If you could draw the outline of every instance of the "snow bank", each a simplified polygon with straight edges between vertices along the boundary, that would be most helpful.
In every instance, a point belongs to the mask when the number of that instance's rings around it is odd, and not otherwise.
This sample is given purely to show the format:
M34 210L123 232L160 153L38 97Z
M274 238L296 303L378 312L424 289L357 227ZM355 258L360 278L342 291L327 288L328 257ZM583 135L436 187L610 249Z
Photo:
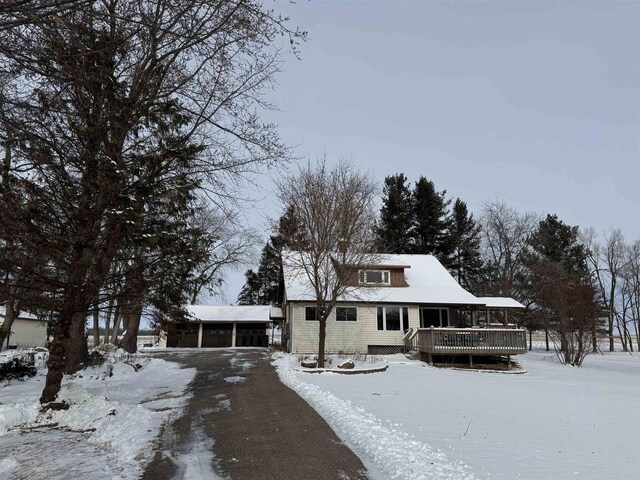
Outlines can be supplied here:
M314 385L303 382L293 367L297 361L294 356L280 354L275 359L274 363L281 381L296 392L322 416L336 433L361 459L373 478L413 480L426 479L440 480L442 479L457 480L476 478L462 462L449 460L445 454L427 444L418 441L391 423L384 424L376 417L350 402L342 399Z
M195 369L181 368L178 364L140 356L133 357L114 351L108 358L113 374L112 378L105 375L106 365L87 369L72 377L65 377L58 401L64 401L70 405L68 409L40 412L39 396L44 385L46 370L42 368L37 376L24 382L14 382L0 389L0 478L6 478L16 467L24 479L64 478L70 472L82 479L117 478L122 480L138 478L151 457L153 442L159 434L161 427L171 416L179 414L188 399L184 391L195 375ZM136 371L133 364L123 363L133 359L143 367ZM80 453L85 451L92 457L90 462ZM31 460L36 457L40 460L35 466Z

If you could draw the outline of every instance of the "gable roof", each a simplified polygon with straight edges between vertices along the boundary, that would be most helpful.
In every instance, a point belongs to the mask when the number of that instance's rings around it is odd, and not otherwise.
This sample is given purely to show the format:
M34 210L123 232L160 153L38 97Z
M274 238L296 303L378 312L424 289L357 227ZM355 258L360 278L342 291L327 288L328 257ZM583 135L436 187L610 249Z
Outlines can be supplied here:
M48 319L45 318L41 319L34 315L27 312L21 312L19 316L15 319L24 320L31 320L44 322L48 322ZM5 306L0 305L0 318L1 316L3 321L5 316L6 314L6 310Z
M380 256L373 262L376 266L389 268L401 266L405 269L405 280L409 286L403 287L354 287L338 301L350 302L418 303L431 304L442 304L466 306L482 306L486 303L463 289L438 260L433 255L393 255L385 254ZM312 287L304 272L295 262L294 255L305 255L301 252L283 251L283 266L286 295L288 301L315 301Z

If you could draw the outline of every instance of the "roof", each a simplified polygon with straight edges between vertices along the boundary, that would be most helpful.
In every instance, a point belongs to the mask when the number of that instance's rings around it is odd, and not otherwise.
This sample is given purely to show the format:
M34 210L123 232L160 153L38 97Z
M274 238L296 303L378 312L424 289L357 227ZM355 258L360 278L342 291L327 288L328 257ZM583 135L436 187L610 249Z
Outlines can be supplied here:
M405 279L408 287L354 287L338 301L345 301L399 303L443 304L466 306L484 306L484 302L462 288L438 260L433 255L390 255L386 254L369 263L377 265L405 266ZM296 265L295 256L303 255L299 252L288 251L283 253L283 264L286 294L288 301L311 301L315 299L310 283L301 268Z
M210 321L252 322L271 322L271 306L224 306L202 305L187 305L186 308L190 315L198 320L205 322Z
M512 298L508 297L478 297L479 300L483 301L487 308L515 308L522 309L526 308L524 305Z
M27 312L21 312L17 319L24 320L29 320L40 321L44 322L49 321L45 318L39 318L36 316ZM6 313L6 309L4 306L0 306L0 316L5 317Z
M271 307L270 314L271 318L274 319L281 319L285 318L283 310L281 307Z

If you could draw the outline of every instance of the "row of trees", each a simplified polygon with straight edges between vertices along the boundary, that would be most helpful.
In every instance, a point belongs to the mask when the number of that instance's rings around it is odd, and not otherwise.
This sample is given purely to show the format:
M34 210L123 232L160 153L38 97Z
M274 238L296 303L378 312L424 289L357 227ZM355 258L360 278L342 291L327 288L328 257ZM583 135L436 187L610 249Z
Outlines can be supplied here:
M22 310L45 312L55 321L42 404L55 400L64 373L78 369L87 346L85 333L86 317L103 318L116 339L120 322L125 326L121 347L134 352L141 318L145 310L160 322L184 316L181 306L219 284L221 268L244 259L250 240L235 228L234 217L243 179L258 168L288 160L290 151L279 139L274 125L260 120L259 110L271 107L265 97L282 62L281 38L288 39L294 49L305 33L287 28L287 21L254 0L221 1L45 0L13 3L0 8L0 209L3 213L0 234L0 303L7 305L3 336L11 327L11 320Z
M480 228L464 201L458 198L454 200L446 198L446 190L438 191L433 182L422 176L411 186L403 173L386 177L384 183L382 205L376 230L379 251L387 253L433 254L451 271L461 285L473 292L482 264L480 252Z

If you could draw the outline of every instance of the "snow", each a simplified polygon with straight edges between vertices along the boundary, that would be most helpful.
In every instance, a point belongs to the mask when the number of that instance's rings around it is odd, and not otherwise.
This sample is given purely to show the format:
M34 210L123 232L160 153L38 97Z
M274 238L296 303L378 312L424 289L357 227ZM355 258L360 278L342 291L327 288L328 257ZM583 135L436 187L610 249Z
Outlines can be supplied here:
M484 303L487 307L494 308L515 308L522 309L526 308L524 305L512 298L508 297L477 297L480 301Z
M401 479L405 480L432 479L462 480L475 478L462 462L449 460L444 453L417 439L403 431L398 424L383 421L363 408L307 381L307 376L303 381L293 367L296 361L294 356L280 355L275 361L280 379L286 385L294 390L320 414L348 447L361 458L371 477L375 479ZM316 376L322 378L335 377L348 378L342 375L328 373ZM378 374L349 376L349 378L360 377L376 378Z
M123 361L132 359L117 351L109 360L113 367L113 376L105 378L106 365L87 369L74 376L65 377L58 400L68 402L70 409L41 413L38 400L45 381L46 369L40 369L36 377L20 382L15 381L0 387L0 478L33 479L66 478L70 476L86 479L117 478L122 480L139 478L145 466L151 459L153 442L160 432L161 426L180 412L186 403L185 389L195 376L195 369L182 369L178 364L141 356L135 357L135 362L143 366L138 372Z
M205 321L221 321L244 322L271 322L270 313L271 315L271 307L267 306L225 306L203 305L187 305L186 308L190 315L198 320Z
M16 318L23 320L34 320L47 321L47 319L43 319L41 320L36 316L27 312L20 312L19 316ZM6 309L4 306L0 306L0 317L2 317L0 320L0 324L2 324L6 315Z
M545 352L532 352L516 358L528 372L520 376L435 368L420 362L388 357L389 369L382 373L348 376L332 374L304 375L294 371L292 356L282 356L276 362L282 381L296 391L324 417L336 432L363 460L366 466L374 465L378 478L463 478L473 475L481 479L581 479L630 478L640 465L637 456L637 433L640 429L640 417L637 413L637 401L640 396L640 358L638 354L615 353L588 356L582 368L560 365L553 354ZM405 471L401 457L419 467L413 473Z
M241 376L228 376L230 377L225 377L224 380L225 382L235 384L244 382L246 378Z
M368 301L402 303L446 304L450 305L481 306L486 303L461 287L451 275L433 255L404 255L377 255L375 264L379 267L404 266L405 279L408 286L404 287L382 287L378 288L366 287L355 288L341 297L339 301ZM303 269L299 266L301 262L295 258L302 254L294 251L283 251L283 266L287 301L315 301L315 293Z

